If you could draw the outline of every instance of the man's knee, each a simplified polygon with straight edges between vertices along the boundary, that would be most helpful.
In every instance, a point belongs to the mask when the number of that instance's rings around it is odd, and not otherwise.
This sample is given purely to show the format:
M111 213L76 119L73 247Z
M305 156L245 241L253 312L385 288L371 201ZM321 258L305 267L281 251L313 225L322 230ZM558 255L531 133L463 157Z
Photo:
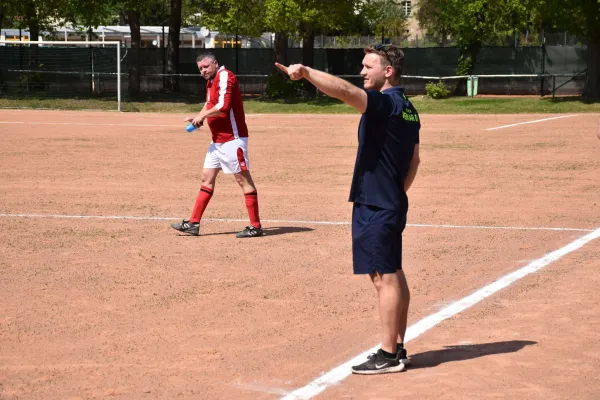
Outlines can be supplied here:
M210 169L212 170L205 170L203 171L201 179L202 185L214 185L219 170L215 170L217 171Z
M371 272L369 275L374 286L378 292L381 290L382 286L382 282L381 275L378 274L380 273L375 272Z
M238 173L234 174L237 183L245 190L256 190L256 188L253 181L249 171L245 171Z

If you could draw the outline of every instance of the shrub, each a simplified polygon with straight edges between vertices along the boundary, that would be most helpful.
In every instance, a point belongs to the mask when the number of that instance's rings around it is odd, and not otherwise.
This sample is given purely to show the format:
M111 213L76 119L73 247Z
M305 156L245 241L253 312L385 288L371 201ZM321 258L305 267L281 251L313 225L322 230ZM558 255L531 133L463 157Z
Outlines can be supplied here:
M292 81L286 76L279 72L274 72L268 76L267 80L266 95L270 98L288 98L295 97L302 94L303 87L301 81Z
M450 97L451 92L441 80L437 84L432 82L426 83L426 91L428 96L434 99L442 99Z

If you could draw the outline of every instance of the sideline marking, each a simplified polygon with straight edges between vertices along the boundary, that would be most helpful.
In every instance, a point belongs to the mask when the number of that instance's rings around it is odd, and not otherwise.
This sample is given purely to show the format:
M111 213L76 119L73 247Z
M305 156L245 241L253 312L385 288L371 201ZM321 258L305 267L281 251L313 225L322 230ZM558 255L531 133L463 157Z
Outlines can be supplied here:
M414 339L443 321L454 316L476 304L484 299L509 286L520 279L543 268L564 256L578 249L591 241L600 237L600 227L594 231L530 263L526 266L504 276L436 313L424 318L408 328L405 337L405 342ZM293 391L281 400L287 400L310 399L322 392L332 385L339 383L351 374L351 366L364 362L368 355L377 351L381 345L377 345L324 374L303 387Z
M66 122L39 122L35 121L29 122L15 121L17 122L0 121L1 124L24 124L28 123L36 125L62 125L85 126L112 126L135 127L180 127L186 124L183 122L179 125L153 124L135 124L119 123L121 124L113 123L88 123Z
M507 125L492 128L488 128L484 131L489 131L506 128L521 125L527 124L531 124L545 121L572 117L577 116L575 113L574 115L570 115L554 117L537 120L518 123Z
M139 220L143 221L162 220L179 220L182 218L166 217L128 216L105 216L83 215L42 214L26 214L22 213L10 214L4 214L0 213L0 217L9 218L46 218L69 219L94 219L117 220ZM407 224L408 227L450 228L453 229L489 229L512 230L529 230L552 231L563 231L592 232L594 229L550 227L521 227L499 226L478 226L480 225L471 226L440 224ZM269 223L293 223L307 225L351 225L350 221L322 221L300 220L268 219L261 219L261 221ZM209 218L203 218L202 222L247 222L247 219Z

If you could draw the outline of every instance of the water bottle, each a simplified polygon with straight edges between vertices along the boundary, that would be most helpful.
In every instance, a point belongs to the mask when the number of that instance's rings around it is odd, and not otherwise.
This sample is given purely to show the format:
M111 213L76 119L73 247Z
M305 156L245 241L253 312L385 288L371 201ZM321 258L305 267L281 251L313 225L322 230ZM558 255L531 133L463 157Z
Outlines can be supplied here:
M199 129L191 123L187 125L186 130L188 132L192 132L197 129Z

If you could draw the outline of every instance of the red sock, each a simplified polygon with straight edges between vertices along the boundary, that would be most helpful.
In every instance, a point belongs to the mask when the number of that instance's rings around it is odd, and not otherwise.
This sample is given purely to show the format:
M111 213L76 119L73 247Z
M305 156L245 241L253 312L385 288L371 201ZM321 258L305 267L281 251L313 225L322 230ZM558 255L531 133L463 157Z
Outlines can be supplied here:
M261 228L258 203L257 192L255 189L253 192L247 193L245 195L245 201L251 225L256 228Z
M196 200L190 219L190 222L194 223L198 223L201 219L204 212L213 194L213 190L205 186L201 186L201 188Z

